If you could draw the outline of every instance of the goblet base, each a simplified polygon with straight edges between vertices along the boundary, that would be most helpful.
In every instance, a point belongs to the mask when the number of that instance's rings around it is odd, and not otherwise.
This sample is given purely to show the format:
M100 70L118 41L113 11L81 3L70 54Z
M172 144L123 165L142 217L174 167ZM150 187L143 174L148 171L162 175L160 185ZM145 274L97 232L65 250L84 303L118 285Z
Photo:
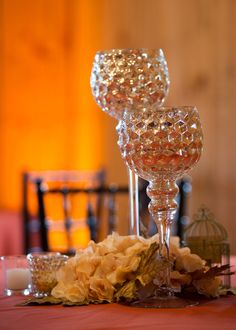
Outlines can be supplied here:
M199 304L198 301L196 301L172 295L170 296L150 297L142 300L138 300L125 304L132 307L149 308L183 308L195 306Z

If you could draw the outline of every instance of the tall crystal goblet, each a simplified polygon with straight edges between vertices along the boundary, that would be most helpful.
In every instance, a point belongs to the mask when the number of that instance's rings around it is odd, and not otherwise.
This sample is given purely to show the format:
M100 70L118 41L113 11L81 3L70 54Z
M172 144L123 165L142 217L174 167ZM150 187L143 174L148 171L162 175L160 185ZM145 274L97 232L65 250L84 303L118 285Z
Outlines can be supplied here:
M200 120L196 107L188 106L181 106L179 107L143 108L142 111L125 111L123 118L118 127L119 139L118 143L123 157L130 168L141 177L149 182L147 189L147 193L151 200L149 206L149 210L157 226L159 235L159 258L166 262L167 265L164 282L158 285L154 291L151 299L133 302L135 306L156 307L183 307L193 303L185 300L177 298L172 291L170 284L170 273L169 252L170 230L177 208L177 204L175 198L178 192L178 187L175 181L191 169L198 162L202 152L203 138Z
M91 76L91 86L93 95L98 105L107 113L118 120L122 118L124 110L129 111L131 108L135 113L144 107L149 106L155 106L157 107L162 105L169 91L169 76L166 61L162 49L146 49L114 49L97 52L94 59ZM139 217L138 176L133 174L130 168L129 173L130 201L131 221L131 233L139 235Z

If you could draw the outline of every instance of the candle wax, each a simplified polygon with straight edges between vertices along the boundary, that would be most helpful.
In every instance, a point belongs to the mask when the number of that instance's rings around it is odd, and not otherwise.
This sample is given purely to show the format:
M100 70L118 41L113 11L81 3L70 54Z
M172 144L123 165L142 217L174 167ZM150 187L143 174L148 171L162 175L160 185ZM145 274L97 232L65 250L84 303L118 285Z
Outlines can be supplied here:
M31 281L31 279L30 270L26 268L15 268L11 269L8 269L6 272L6 281L7 289L14 290L22 290L27 289Z

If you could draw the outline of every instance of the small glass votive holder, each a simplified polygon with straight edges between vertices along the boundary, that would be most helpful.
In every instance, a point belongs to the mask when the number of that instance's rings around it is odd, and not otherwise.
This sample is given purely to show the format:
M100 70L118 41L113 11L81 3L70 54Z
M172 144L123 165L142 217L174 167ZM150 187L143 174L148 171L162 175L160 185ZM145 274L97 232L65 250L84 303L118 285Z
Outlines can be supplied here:
M15 255L13 256L1 256L0 259L2 265L4 285L4 294L7 296L17 295L21 295L28 296L31 292L31 274L28 265L27 259L25 255Z
M34 252L36 253L31 253L27 255L30 270L32 279L32 293L35 297L39 297L48 296L51 294L51 290L56 286L57 282L56 274L60 267L61 267L67 262L68 256L55 252Z

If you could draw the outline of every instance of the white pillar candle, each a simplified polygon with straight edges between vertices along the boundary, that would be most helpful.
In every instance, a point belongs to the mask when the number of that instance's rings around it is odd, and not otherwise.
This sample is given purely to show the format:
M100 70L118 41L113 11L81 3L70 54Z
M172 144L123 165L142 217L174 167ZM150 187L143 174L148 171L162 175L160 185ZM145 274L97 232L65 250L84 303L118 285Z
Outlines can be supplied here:
M6 281L7 289L14 290L22 290L27 289L31 281L31 279L30 270L26 268L11 268L13 269L8 269L6 272Z

